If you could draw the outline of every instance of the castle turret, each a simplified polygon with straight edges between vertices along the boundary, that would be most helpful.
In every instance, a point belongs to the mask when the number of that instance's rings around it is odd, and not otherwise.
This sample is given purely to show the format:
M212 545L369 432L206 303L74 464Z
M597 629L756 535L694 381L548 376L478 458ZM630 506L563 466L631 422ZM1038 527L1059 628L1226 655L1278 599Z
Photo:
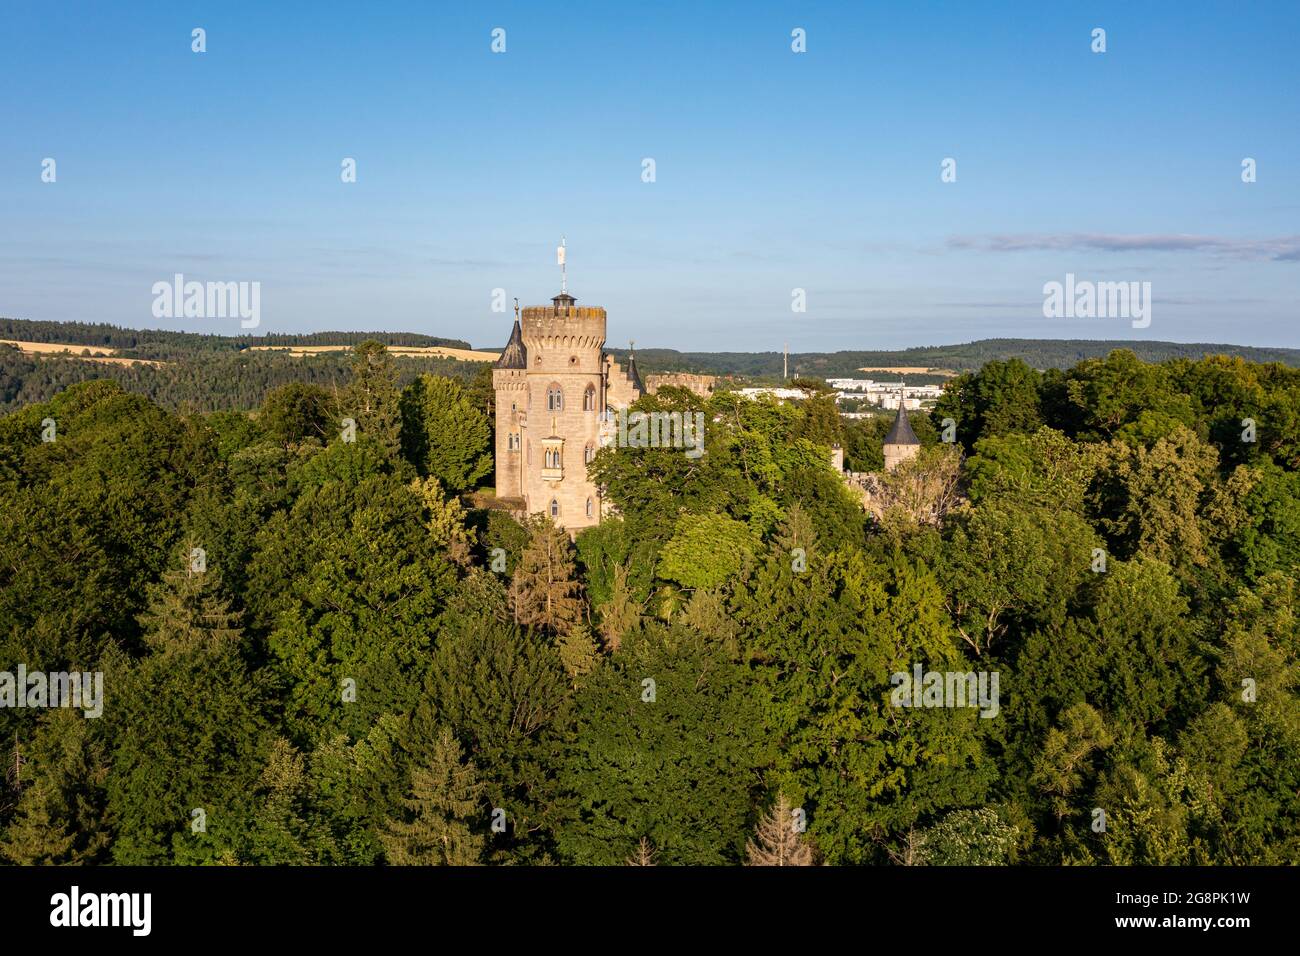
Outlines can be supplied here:
M495 395L496 439L495 469L497 497L503 499L519 499L523 497L523 438L527 423L528 396L527 391L527 350L523 341L518 305L516 301L516 316L509 340L494 366L492 374Z
M903 389L900 388L899 400L896 418L890 430L885 437L882 448L886 470L891 472L897 468L899 464L916 456L920 449L920 442L913 430L907 417Z

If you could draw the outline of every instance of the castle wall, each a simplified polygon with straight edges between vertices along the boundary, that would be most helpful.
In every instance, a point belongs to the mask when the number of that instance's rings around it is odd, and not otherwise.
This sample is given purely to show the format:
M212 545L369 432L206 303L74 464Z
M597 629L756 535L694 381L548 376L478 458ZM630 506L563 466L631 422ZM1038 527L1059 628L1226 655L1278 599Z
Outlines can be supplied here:
M648 393L654 394L661 388L667 386L674 386L688 389L702 398L711 396L717 376L687 373L658 373L644 376L644 382Z

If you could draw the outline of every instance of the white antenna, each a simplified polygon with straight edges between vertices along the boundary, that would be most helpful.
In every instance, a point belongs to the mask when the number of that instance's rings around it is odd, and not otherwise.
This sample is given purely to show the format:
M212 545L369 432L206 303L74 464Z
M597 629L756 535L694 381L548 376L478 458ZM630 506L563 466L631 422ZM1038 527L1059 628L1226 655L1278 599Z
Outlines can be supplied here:
M561 267L562 277L562 285L561 294L567 294L566 256L565 237L562 236L561 243L557 248L557 264Z

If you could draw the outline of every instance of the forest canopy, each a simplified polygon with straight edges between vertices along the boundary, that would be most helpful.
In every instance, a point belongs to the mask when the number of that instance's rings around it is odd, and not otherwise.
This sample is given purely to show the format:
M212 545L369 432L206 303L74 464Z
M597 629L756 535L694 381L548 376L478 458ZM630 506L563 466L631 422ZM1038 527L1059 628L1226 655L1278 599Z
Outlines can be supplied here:
M492 497L493 397L483 365L408 366L368 340L308 381L282 372L298 359L218 356L207 372L140 389L108 369L7 392L0 427L0 672L101 674L102 714L64 707L0 706L7 771L0 786L0 858L15 864L1083 864L1277 864L1300 860L1300 371L1226 355L1147 362L1122 349L1056 369L1000 358L953 378L932 414L913 419L922 453L881 480L873 508L829 464L836 443L854 472L880 472L884 419L843 420L826 393L787 403L667 388L639 400L637 410L705 412L705 455L693 459L672 448L602 448L591 469L617 513L573 538L542 516L521 521ZM914 706L896 678L926 672L977 676L1000 706Z

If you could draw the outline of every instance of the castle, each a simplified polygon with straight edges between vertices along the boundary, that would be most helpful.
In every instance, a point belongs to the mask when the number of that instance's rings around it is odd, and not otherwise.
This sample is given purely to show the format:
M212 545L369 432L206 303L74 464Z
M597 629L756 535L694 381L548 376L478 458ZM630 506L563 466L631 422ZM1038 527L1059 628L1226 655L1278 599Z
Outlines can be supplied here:
M647 392L631 354L626 370L606 351L606 309L576 306L576 299L563 290L546 306L516 307L516 316L509 340L492 370L496 415L496 497L501 504L521 513L546 515L571 533L598 524L609 507L586 470L599 448L611 439L616 426L615 413L625 409ZM889 472L920 450L900 399L897 417L884 442L885 465ZM665 375L655 384L685 387L704 397L712 390L713 378L708 376ZM852 485L860 485L867 476L843 472L843 451L837 447L832 452L832 465Z
M552 306L530 306L518 311L509 340L492 372L496 403L496 448L497 498L525 513L543 513L571 532L598 524L605 507L598 487L588 476L587 467L601 445L602 432L608 437L614 428L614 411L625 409L646 392L631 355L626 370L605 350L606 312L602 307L578 307L575 298L564 291L551 299Z

